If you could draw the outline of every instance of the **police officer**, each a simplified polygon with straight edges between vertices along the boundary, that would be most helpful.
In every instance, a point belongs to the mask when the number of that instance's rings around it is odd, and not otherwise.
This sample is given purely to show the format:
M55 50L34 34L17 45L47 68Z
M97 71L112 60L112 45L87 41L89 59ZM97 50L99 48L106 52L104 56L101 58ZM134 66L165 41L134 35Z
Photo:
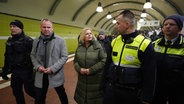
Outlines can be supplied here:
M184 39L181 33L180 35L183 25L182 16L175 14L170 16L169 16L164 20L162 29L164 36L164 37L157 39L154 43L154 49L156 53L157 65L157 80L155 96L153 102L153 104L166 104L167 102L170 104L184 104L184 99L183 101L184 95Z
M153 95L154 93L155 79L156 67L156 63L154 57L154 50L150 40L140 34L134 29L135 21L135 17L133 13L129 10L124 10L126 11L121 12L119 16L117 18L117 29L120 34L120 35L115 38L111 43L112 49L112 53L111 55L112 59L112 63L110 67L110 71L111 77L109 86L107 87L104 99L104 104L149 104L152 100Z
M25 92L32 97L34 97L34 93L33 74L33 66L31 62L30 55L30 54L32 47L33 39L25 35L23 29L23 24L22 22L18 20L15 20L10 23L10 25L11 37L9 37L6 43L5 57L6 63L7 64L4 64L9 66L4 66L4 68L7 68L11 69L12 74L11 77L11 85L13 93L15 97L16 101L17 104L25 104L25 102L23 90L23 84L24 86ZM6 70L8 69L4 69Z

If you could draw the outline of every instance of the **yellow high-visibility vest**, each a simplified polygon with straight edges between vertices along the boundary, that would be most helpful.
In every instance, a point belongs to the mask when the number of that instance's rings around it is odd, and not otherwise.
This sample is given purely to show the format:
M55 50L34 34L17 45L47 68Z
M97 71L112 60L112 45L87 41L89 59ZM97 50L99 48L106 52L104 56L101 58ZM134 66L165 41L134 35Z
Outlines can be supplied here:
M140 34L141 35L138 35L133 39L131 43L125 43L120 34L116 39L114 39L111 43L112 48L113 46L112 51L112 58L113 62L115 65L119 65L123 67L136 68L140 68L141 64L141 63L138 57L138 52L140 49L143 53L145 51L147 47L150 43L151 41Z
M154 43L154 50L155 52L168 54L177 55L184 56L184 48L180 47L180 48L165 47L167 46L157 45L160 43L161 39L157 39ZM183 38L181 35L179 44L183 44ZM167 50L165 49L167 48Z

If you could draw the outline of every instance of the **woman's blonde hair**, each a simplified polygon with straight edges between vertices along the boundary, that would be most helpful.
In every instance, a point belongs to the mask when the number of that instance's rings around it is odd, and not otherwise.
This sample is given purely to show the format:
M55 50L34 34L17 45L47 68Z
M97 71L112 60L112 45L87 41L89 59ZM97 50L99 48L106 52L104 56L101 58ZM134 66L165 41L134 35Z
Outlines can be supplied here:
M84 43L84 39L86 31L89 30L92 32L92 30L92 29L88 27L84 27L86 28L83 28L81 33L80 34L79 39L79 43ZM96 40L96 38L93 33L92 33L93 39L94 40Z

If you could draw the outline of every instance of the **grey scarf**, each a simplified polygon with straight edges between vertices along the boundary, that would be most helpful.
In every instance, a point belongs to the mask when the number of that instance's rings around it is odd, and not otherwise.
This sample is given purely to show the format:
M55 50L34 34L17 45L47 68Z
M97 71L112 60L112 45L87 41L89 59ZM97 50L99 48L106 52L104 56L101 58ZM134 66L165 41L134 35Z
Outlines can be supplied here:
M41 58L41 60L43 64L44 67L48 67L48 60L49 56L48 58L49 53L50 45L52 38L54 34L53 34L49 36L45 36L41 34L39 40L40 38L38 46L38 51Z

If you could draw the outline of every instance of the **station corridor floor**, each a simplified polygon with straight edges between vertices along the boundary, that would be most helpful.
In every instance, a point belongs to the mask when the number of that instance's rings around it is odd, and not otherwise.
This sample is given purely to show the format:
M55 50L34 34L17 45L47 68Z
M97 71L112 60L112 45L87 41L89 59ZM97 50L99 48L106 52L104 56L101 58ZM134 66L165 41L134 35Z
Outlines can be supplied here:
M77 78L77 74L75 70L74 69L73 65L73 61L70 61L66 63L64 67L65 67L64 72L65 70L65 84L64 84L67 95L68 96L69 104L76 104L76 103L73 98L76 85ZM11 87L10 86L6 86L8 87L2 88L0 90L0 104L16 104L15 99L12 93ZM54 89L50 88L49 89L47 94L46 103L47 104L60 104L60 101L57 95L57 94ZM25 96L26 104L34 104L34 99L30 97L25 93ZM3 83L7 82L8 81L2 80L0 81L0 85L1 87Z

